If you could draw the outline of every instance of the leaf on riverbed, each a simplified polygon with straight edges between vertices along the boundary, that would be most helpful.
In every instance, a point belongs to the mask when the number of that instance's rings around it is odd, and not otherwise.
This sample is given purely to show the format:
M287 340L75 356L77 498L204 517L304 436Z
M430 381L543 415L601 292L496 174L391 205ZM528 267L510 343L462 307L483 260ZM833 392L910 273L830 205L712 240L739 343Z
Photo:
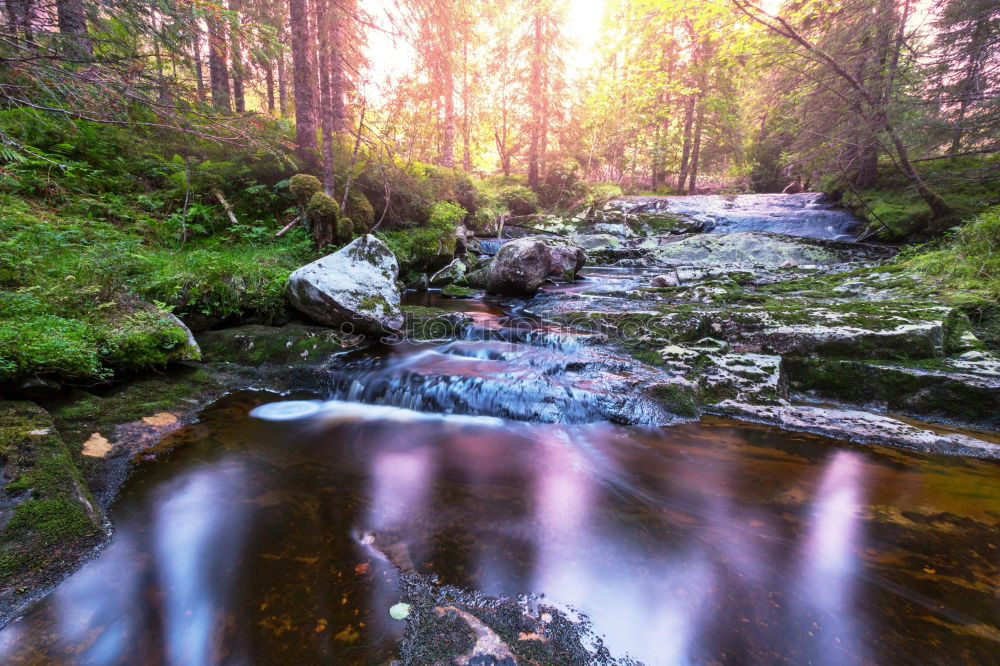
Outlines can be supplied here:
M82 445L82 454L91 457L104 457L111 451L112 447L110 442L98 432L94 432Z
M162 412L151 416L145 417L142 420L147 424L153 426L162 426L171 425L177 422L177 416L168 412Z
M335 640L348 643L356 642L360 637L360 633L355 630L352 625L349 625L334 636Z

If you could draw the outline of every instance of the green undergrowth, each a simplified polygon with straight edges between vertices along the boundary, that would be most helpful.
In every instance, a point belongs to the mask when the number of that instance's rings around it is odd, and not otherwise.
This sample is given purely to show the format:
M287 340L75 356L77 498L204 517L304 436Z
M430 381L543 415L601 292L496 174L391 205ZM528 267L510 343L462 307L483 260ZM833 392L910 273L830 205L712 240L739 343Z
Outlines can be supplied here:
M945 200L954 212L956 220L969 220L990 206L1000 202L1000 179L996 176L1000 168L1000 156L976 156L916 163L921 176L928 185ZM885 168L880 171L877 189L858 191L848 190L844 193L844 202L853 207L860 216L872 223L880 239L886 241L904 240L925 228L930 218L930 213L926 205L906 179L894 169Z
M284 309L282 289L290 271L314 257L303 231L272 245L214 238L191 240L182 245L147 228L82 217L58 208L45 207L16 196L0 194L0 320L0 384L10 384L31 376L50 376L67 380L92 382L107 379L116 371L139 371L164 365L186 344L186 333L164 314L168 309L183 317L194 313L224 318L252 313L265 320L278 316Z
M934 245L911 250L904 259L906 265L919 273L934 277L944 287L975 292L995 300L1000 299L1000 205L980 214L967 223L953 230L945 240Z
M406 275L413 271L425 271L439 268L450 261L455 252L457 239L456 228L462 221L466 214L466 210L457 204L446 202L438 202L431 207L429 219L425 225L404 230L381 232L376 234L394 252L400 267L400 275Z

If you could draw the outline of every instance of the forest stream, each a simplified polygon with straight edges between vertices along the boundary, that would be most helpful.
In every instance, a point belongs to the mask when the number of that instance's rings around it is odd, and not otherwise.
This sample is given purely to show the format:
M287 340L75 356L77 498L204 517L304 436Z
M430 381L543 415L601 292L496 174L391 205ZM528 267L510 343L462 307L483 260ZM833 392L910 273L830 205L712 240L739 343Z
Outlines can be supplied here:
M414 578L469 592L466 609L487 598L512 598L539 618L589 619L580 635L594 663L776 663L851 664L905 663L1000 663L1000 550L1000 467L993 461L855 444L714 416L683 422L623 386L659 372L582 333L553 328L529 314L531 300L448 300L433 291L407 294L408 302L467 312L475 322L459 339L385 344L342 354L324 395L242 391L226 395L160 445L171 452L140 466L109 513L115 534L107 547L0 633L0 663L185 664L386 664L434 637L407 636L407 623L389 614L407 595ZM622 290L643 274L641 268L585 268L579 283L548 287L544 295ZM768 215L787 233L790 220L782 211L768 209L716 224L716 230L765 230ZM844 221L821 209L810 236L837 238L845 233ZM719 209L690 196L686 205L716 214ZM548 641L529 632L513 640Z

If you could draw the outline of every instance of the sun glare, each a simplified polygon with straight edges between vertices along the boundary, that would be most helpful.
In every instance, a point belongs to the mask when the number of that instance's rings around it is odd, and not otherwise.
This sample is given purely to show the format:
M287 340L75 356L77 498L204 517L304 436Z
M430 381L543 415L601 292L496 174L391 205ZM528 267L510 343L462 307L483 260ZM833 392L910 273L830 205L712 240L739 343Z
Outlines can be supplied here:
M398 4L393 0L363 0L360 6L373 17L377 29L369 32L365 53L368 61L364 91L370 97L376 99L383 97L384 90L394 81L415 71L417 51L400 26L402 18ZM580 76L593 64L597 48L597 41L605 8L606 0L568 0L566 33L569 38L563 54L570 80Z

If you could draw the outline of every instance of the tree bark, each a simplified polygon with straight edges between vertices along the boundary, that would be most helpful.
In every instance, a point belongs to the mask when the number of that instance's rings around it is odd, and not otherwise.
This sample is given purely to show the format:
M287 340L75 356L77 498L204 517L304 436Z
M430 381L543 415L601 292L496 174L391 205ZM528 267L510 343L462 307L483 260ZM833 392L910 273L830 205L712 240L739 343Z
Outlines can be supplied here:
M208 27L209 60L210 80L213 106L218 110L227 113L231 112L231 106L228 69L227 62L227 40L219 16L210 14L206 19Z
M542 60L542 10L539 0L535 0L532 20L534 36L530 66L530 73L528 97L531 110L531 117L529 131L528 170L528 186L534 189L538 189L540 183L539 172L539 153L541 128L542 102L541 78Z
M332 129L334 133L342 133L347 131L347 122L345 100L347 89L347 79L344 66L346 27L347 18L341 10L341 4L335 3L329 8L334 15L331 21L330 35L331 41L331 52L327 65L330 69L331 85L330 100L333 124Z
M470 117L469 112L468 49L468 39L463 37L463 73L462 96L463 111L462 126L463 148L463 168L466 172L470 172L472 168L470 145Z
M92 55L92 48L88 33L85 9L83 0L56 0L57 17L59 30L65 39L65 54L74 59L89 59Z
M319 51L320 110L322 137L322 181L326 194L335 197L333 140L334 130L334 122L332 100L330 63L332 58L336 57L333 52L331 31L333 20L330 0L315 0L316 20Z
M298 154L308 170L317 167L317 98L315 68L313 57L313 43L310 30L307 0L289 0L289 6L293 64L294 96L296 127L296 141L298 148Z
M691 153L688 194L692 195L697 193L697 179L699 166L704 116L704 104L699 100L696 116L693 145Z
M231 44L232 88L235 111L239 113L245 113L246 109L244 87L245 71L242 54L240 27L241 23L240 16L241 3L237 0L229 0L228 7L235 16L235 20L230 32Z
M277 60L278 96L278 111L280 116L284 117L289 115L287 81L287 72L283 53L279 53Z
M196 4L192 3L191 12L191 30L192 60L197 89L197 95L199 102L204 102L206 98L201 51L201 28L195 5Z
M446 11L445 24L440 27L442 39L440 43L442 48L439 54L443 89L442 94L444 103L443 110L443 135L441 164L448 168L454 168L454 157L455 129L456 125L454 103L454 71L452 49L452 28L450 18Z
M15 33L21 35L26 43L33 43L33 27L36 10L33 0L6 0L5 4L7 9L8 19Z
M692 134L694 122L696 99L695 94L690 94L686 104L683 132L682 152L679 172L677 182L677 188L680 192L684 190L688 174L691 148Z
M275 91L274 68L273 64L268 60L263 63L265 75L266 94L267 110L269 114L274 114L275 110Z

